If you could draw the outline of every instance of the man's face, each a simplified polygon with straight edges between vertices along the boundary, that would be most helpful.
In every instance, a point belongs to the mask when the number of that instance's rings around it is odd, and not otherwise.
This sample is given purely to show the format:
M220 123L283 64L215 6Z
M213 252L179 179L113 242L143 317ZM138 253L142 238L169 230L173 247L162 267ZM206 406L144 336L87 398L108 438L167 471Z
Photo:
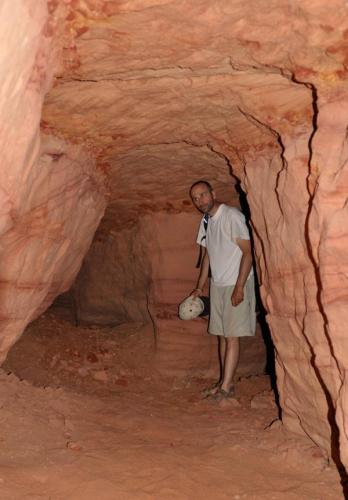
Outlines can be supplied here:
M215 195L214 191L209 191L209 188L204 184L199 184L193 188L191 192L191 197L192 201L196 208L204 214L210 212L214 205L215 201Z

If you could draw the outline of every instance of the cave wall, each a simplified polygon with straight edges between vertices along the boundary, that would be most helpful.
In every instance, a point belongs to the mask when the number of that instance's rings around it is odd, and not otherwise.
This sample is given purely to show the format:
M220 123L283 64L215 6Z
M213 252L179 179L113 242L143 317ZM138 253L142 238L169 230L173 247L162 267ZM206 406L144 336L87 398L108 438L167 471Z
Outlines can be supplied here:
M60 2L5 0L0 4L0 37L4 44L0 57L2 79L0 85L0 112L2 127L0 138L2 156L0 178L1 213L0 222L0 312L1 335L0 342L0 361L4 360L9 349L22 333L26 325L49 306L55 296L69 288L77 274L105 208L105 197L104 176L97 171L95 159L79 145L73 145L48 133L42 136L40 132L40 121L44 97L50 87L60 57L62 32L60 27L66 13L66 4Z
M346 401L347 340L344 333L347 313L346 303L347 273L346 243L347 235L347 88L338 81L334 90L323 89L322 84L303 86L312 97L313 119L291 129L283 123L259 110L250 110L244 116L259 128L263 128L265 137L275 135L275 145L258 151L232 151L223 146L219 149L229 156L234 165L234 173L240 177L250 206L262 299L267 311L267 317L276 351L277 384L279 391L283 423L293 431L305 433L340 465L341 461L347 464Z
M139 220L136 224L119 231L110 230L104 231L102 223L86 256L73 288L73 294L75 301L77 323L82 324L115 325L127 322L146 322L150 321L148 309L148 290L151 279L151 265L148 253L150 248L146 240L143 229L144 220Z
M318 82L318 104L319 110L316 133L313 138L313 153L309 182L311 197L311 206L308 222L308 233L311 257L314 264L318 289L317 298L321 314L320 323L326 342L322 341L314 346L315 364L322 378L325 391L331 396L329 411L334 416L339 428L339 440L342 462L348 465L347 427L348 423L347 386L347 355L348 343L346 334L348 285L348 259L347 255L348 231L347 226L348 212L347 198L348 188L348 168L347 163L348 151L347 134L348 86L341 83L329 89Z

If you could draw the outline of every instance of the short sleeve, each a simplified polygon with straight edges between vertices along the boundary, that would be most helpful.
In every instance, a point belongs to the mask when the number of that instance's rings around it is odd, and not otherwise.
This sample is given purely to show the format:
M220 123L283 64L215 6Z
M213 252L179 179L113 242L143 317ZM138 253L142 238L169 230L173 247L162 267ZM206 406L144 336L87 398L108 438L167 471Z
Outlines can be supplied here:
M245 217L238 209L232 208L229 212L229 225L230 235L233 242L236 243L236 240L239 239L250 240L249 230L246 224Z
M204 226L203 217L202 219L199 228L196 242L200 245L204 247L206 247L206 237L205 239L206 233L206 229L205 231Z

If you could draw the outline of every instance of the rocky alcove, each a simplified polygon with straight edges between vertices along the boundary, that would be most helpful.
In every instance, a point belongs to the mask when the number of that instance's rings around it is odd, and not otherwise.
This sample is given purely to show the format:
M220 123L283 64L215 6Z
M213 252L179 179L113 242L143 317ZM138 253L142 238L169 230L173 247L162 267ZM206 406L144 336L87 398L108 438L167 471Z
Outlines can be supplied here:
M344 498L348 462L346 369L348 364L346 330L348 282L347 231L347 116L348 6L344 0L267 0L198 1L138 0L2 0L0 7L1 68L0 99L1 124L0 301L3 398L2 415L7 436L15 435L19 428L32 436L28 454L41 465L26 475L25 449L18 448L18 463L25 468L0 479L5 498L109 498L198 498L205 493L215 498L271 498L314 498ZM264 370L267 352L260 328L256 340L244 346L240 368L240 405L219 409L207 407L196 398L204 378L215 376L215 346L205 332L205 319L182 323L177 317L177 306L195 282L195 233L199 217L191 205L187 188L200 177L212 182L221 200L236 206L240 202L236 187L247 197L261 300L273 344L281 421ZM94 481L82 486L90 471L85 450L93 450L89 432L107 448L111 435L97 433L113 424L105 402L117 387L113 402L118 427L134 435L153 409L154 423L147 437L156 441L156 433L161 424L170 437L164 444L175 453L166 455L172 472L168 477L150 451L137 466L153 460L154 472L137 476L131 466L136 457L103 455L108 473L97 470ZM243 428L229 428L233 411L255 428L242 446L240 463L254 471L255 483L246 489L247 474L236 486L220 483L226 471L216 456L223 445L207 424L211 420L227 434L243 434ZM282 461L294 453L300 479L303 456L313 463L293 494L275 481L268 489L257 477L263 477L247 450L256 444L261 463L275 442ZM218 480L206 484L197 468L187 481L179 459L186 438L188 455L181 455L191 464L202 431L211 468L205 472ZM172 420L161 419L161 403L164 413L188 416L179 440ZM76 482L59 490L61 470L74 469ZM87 381L93 372L90 395L81 395L72 379ZM124 483L115 483L111 465L115 462L127 465L117 470ZM45 436L34 422L37 414L49 427ZM84 425L77 419L85 404L91 409ZM238 448L223 448L226 462L238 452ZM65 451L51 455L40 442ZM66 444L50 441L55 429ZM7 439L6 453L19 444ZM188 432L197 420L197 436ZM127 443L133 452L140 443ZM146 392L155 379L159 386ZM119 404L125 408L125 414L117 413ZM136 477L136 488L126 478ZM129 429L124 423L135 415ZM277 463L275 477L283 470Z

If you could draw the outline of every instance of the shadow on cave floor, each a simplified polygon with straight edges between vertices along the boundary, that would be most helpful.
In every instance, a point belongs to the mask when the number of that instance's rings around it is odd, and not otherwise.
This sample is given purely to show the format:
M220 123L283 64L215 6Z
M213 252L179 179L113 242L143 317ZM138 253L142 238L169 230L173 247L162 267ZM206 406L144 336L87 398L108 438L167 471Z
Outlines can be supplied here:
M38 387L58 387L83 393L109 394L149 376L151 363L154 351L154 341L152 327L141 323L132 323L115 326L76 326L74 316L68 308L62 307L51 307L46 313L29 325L19 341L12 348L3 366L6 371L12 372L21 379L26 380Z
M110 328L77 327L67 318L50 310L29 326L19 342L12 349L0 375L2 442L0 449L0 479L1 499L48 498L52 500L179 499L203 498L215 500L230 498L235 499L294 500L299 499L338 500L341 492L337 470L328 464L319 451L308 439L288 433L280 424L269 377L260 376L241 379L237 385L237 400L226 400L221 404L202 398L201 391L207 381L192 376L163 378L150 370L153 343L152 328L140 324L122 325Z

